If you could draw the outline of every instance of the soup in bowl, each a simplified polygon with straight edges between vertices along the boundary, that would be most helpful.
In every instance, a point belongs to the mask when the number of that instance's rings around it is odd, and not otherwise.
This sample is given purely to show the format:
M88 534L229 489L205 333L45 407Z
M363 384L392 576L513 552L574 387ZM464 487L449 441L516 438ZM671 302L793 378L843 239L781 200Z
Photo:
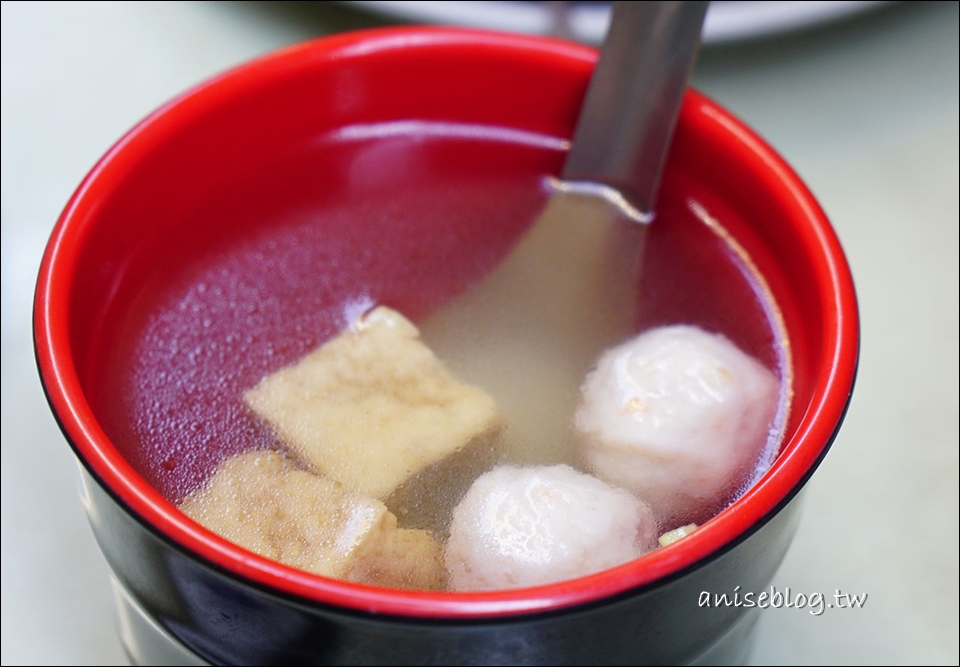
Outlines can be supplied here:
M781 158L733 116L692 90L684 101L638 277L623 290L631 296L626 328L609 340L610 355L628 344L647 351L651 334L722 340L762 376L764 408L751 420L748 454L714 482L670 468L645 477L667 478L657 490L622 457L620 436L599 436L593 406L605 392L605 344L557 382L554 372L598 325L586 316L543 331L484 306L449 315L484 290L506 304L518 283L495 278L515 258L551 195L549 179L560 170L596 55L592 49L545 39L465 30L404 28L334 36L275 53L207 82L156 111L112 148L81 184L56 226L42 265L34 309L38 366L52 409L81 463L84 504L112 574L126 649L139 662L207 660L213 662L673 662L738 659L746 649L757 610L699 607L701 592L758 591L769 583L792 537L798 514L796 497L836 435L852 390L859 344L853 284L837 239L814 199ZM476 526L484 502L522 472L571 499L574 514L606 496L624 500L631 552L543 578L553 554L531 579L508 564L479 579L467 577L505 551L502 543L470 560L477 538L458 526ZM622 510L600 503L589 516L561 514L554 534L562 550ZM536 405L562 405L559 417L533 417ZM268 477L229 473L245 461ZM638 467L660 456L642 444ZM387 536L355 561L370 535ZM616 550L601 540L590 547L601 555ZM318 523L312 543L302 522Z

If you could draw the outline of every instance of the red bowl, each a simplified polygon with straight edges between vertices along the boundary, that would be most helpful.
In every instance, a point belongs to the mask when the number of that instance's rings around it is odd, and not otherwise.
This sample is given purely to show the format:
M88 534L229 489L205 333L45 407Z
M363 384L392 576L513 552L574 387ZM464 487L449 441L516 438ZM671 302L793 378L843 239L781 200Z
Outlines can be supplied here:
M110 406L125 399L109 368L137 311L194 261L290 211L286 196L301 201L311 178L321 178L316 197L340 206L365 197L384 206L395 191L369 185L374 177L440 188L452 172L470 179L510 163L497 182L531 183L535 174L558 170L597 54L593 49L546 39L453 29L402 28L346 34L285 49L219 76L167 104L136 126L103 157L75 192L54 229L41 266L34 308L36 355L49 404L82 465L88 513L115 580L126 647L137 661L164 661L171 646L214 662L628 662L672 662L741 656L756 610L699 608L700 592L758 591L769 583L796 527L797 504L791 502L822 459L839 428L853 388L858 354L857 306L850 272L834 232L812 195L782 159L746 126L693 90L684 101L664 180L663 207L683 208L691 196L704 203L755 263L779 309L789 345L793 395L781 450L770 469L734 503L686 539L630 563L586 577L535 588L486 593L421 592L378 588L318 577L259 557L211 533L179 513L158 469L137 453ZM368 161L361 179L337 162L265 176L274 164L297 164L297 155L348 127L455 125L526 137L516 146L481 153L441 148L420 162ZM456 273L449 261L413 280L388 261L375 271L379 293L422 315L470 275ZM412 233L429 246L441 230L441 220L349 228L354 242L388 250ZM441 249L454 258L483 245L495 255L523 230L517 223L486 225L466 221L460 244ZM529 218L541 200L518 194L511 220ZM228 193L263 176L263 192ZM212 453L186 475L208 472ZM324 233L344 235L343 225Z

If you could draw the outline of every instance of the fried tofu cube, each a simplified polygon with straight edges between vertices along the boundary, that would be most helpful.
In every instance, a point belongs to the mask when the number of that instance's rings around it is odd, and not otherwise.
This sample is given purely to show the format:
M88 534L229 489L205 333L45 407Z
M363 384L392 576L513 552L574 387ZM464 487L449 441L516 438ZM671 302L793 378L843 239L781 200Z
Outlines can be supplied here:
M446 573L442 565L442 546L429 530L395 528L383 532L382 538L372 541L359 557L351 562L345 574L346 579L373 585L388 587L433 590L440 590L445 587ZM394 517L392 526L397 525Z
M396 516L389 512L382 502L342 488L339 484L305 471L281 454L270 451L253 451L224 460L203 488L187 497L180 507L184 513L208 529L249 550L292 567L325 576L390 587L434 589L440 587L443 575L440 544L426 531L398 529Z
M402 521L434 503L427 497L437 489L437 475L462 477L466 484L492 463L494 442L502 421L494 400L482 390L458 381L420 339L417 327L398 312L379 306L357 321L354 325L298 362L267 377L244 395L246 403L259 417L272 426L281 440L311 471L342 483L345 487L384 501L400 512Z

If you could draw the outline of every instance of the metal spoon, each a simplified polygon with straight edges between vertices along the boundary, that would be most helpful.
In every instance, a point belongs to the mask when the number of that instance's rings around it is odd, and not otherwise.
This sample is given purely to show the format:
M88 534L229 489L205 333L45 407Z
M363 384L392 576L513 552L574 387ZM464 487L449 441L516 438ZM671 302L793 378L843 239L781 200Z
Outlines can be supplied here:
M611 24L587 91L563 174L564 181L604 184L613 188L645 218L652 214L661 174L684 93L696 58L703 24L709 2L624 2L614 2Z
M646 226L650 220L669 141L698 46L707 2L615 2L611 26L584 102L561 180L551 179L554 190L545 209L511 253L489 276L420 324L422 338L459 378L483 388L496 399L505 420L503 447L509 460L524 464L574 463L572 419L582 380L602 352L632 333L638 271Z

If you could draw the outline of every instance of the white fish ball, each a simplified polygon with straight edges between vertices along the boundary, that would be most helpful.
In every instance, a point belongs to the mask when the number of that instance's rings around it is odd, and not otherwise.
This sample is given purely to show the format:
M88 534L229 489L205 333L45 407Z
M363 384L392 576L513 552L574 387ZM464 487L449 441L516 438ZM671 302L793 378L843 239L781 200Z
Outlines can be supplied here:
M731 499L756 470L771 434L771 425L778 406L779 382L772 372L721 335L708 333L694 326L678 325L649 330L602 355L595 369L585 378L575 419L584 467L612 484L628 489L649 503L664 528L702 521Z
M534 586L582 576L620 565L656 547L658 531L650 509L633 495L565 465L529 467L500 466L478 478L454 511L444 558L452 590L488 590Z

